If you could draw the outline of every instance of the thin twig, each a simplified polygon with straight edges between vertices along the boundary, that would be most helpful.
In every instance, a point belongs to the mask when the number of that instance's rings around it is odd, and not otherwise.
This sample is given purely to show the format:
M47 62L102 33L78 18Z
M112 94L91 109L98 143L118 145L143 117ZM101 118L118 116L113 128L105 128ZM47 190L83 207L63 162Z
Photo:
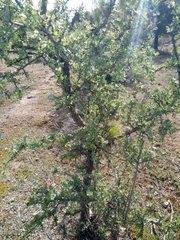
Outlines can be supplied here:
M141 160L137 160L136 163L136 165L133 178L133 184L130 191L127 201L127 204L125 212L125 216L124 219L126 223L127 217L129 212L132 199L134 192L134 190L136 182L138 172L140 161ZM139 154L140 156L142 151L142 149Z
M170 207L171 214L170 215L170 222L174 221L173 220L173 216L174 212L172 204L170 200L168 200Z

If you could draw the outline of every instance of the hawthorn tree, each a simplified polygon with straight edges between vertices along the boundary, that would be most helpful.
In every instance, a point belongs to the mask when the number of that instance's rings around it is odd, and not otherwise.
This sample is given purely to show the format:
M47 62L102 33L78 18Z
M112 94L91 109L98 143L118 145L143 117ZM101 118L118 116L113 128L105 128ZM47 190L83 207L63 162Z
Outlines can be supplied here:
M21 85L18 76L23 73L28 77L26 66L40 61L51 69L57 81L57 85L62 89L62 95L56 99L59 106L67 109L77 127L71 134L65 135L57 133L41 141L57 141L61 150L61 158L72 160L81 158L81 165L77 164L76 172L62 183L60 194L53 187L36 188L28 201L28 205L41 205L42 213L36 215L27 226L25 237L37 227L42 225L44 219L53 217L54 223L58 222L59 206L64 206L66 210L63 217L74 217L76 223L74 239L108 239L107 232L110 232L109 238L118 239L120 232L120 226L127 226L133 222L140 230L139 234L143 235L144 218L132 203L134 199L135 184L139 168L142 164L150 162L156 153L152 150L157 140L154 131L163 139L168 132L172 130L172 124L167 115L179 111L179 84L172 81L168 86L161 89L151 89L151 85L155 83L155 69L152 59L154 53L150 46L150 40L153 33L153 29L148 20L148 5L141 1L125 1L108 0L104 6L102 16L95 22L81 6L74 12L67 7L68 0L56 0L53 9L47 11L47 1L40 1L37 10L33 6L31 0L5 0L1 0L0 31L1 50L0 55L8 67L13 66L16 70L0 73L0 89L7 96L22 97ZM105 162L115 176L111 182L105 181L100 169ZM32 146L25 137L23 142L19 143L12 158L24 148ZM13 92L8 89L7 84L14 84Z

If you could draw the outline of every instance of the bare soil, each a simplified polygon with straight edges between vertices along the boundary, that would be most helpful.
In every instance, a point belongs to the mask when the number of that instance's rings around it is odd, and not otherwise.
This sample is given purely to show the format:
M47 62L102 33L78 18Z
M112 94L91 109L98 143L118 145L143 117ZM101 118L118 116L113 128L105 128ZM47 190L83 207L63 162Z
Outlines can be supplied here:
M68 117L64 114L59 115L55 110L53 96L57 96L60 95L61 91L56 85L56 81L53 77L52 71L40 64L36 64L28 67L27 70L31 73L29 79L24 79L23 83L26 87L24 95L19 102L9 103L4 103L0 109L0 164L0 169L2 174L0 180L0 202L1 206L0 211L0 239L18 239L24 230L23 229L26 222L36 213L28 212L26 204L35 183L39 183L43 185L52 185L54 186L60 182L60 174L53 175L53 169L59 169L61 165L59 162L58 153L58 149L54 146L49 146L48 149L42 148L35 151L27 150L23 152L14 160L8 164L7 168L4 168L4 162L9 158L9 147L19 139L28 134L29 139L34 139L39 138L53 131L58 129L60 118L65 119L66 127L71 126L71 122ZM48 239L47 234L36 233L32 239ZM63 123L62 126L63 131Z

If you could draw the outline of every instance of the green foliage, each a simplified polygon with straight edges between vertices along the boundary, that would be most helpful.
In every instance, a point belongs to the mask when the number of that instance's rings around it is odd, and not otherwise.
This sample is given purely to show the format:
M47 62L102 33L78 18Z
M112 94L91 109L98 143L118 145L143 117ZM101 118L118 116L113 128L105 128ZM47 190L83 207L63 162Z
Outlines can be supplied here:
M37 10L33 8L30 0L22 2L9 0L5 3L1 0L1 9L3 13L0 26L0 34L1 46L0 57L8 67L14 67L16 71L8 71L0 74L0 90L10 97L12 93L17 97L22 97L18 76L22 74L28 76L26 66L40 61L51 69L57 80L57 84L62 90L62 96L56 99L58 105L65 108L76 124L76 128L67 135L59 133L31 141L26 136L12 147L12 155L9 160L13 159L25 148L35 149L43 146L49 142L56 142L61 150L61 157L70 160L82 160L76 166L75 173L69 173L70 177L60 184L60 194L52 187L35 187L27 206L39 205L41 210L27 226L24 237L37 228L43 226L43 220L51 218L55 224L59 221L59 213L65 217L72 217L76 224L72 227L77 239L107 239L107 234L110 230L110 237L115 240L119 237L121 227L138 229L137 237L142 238L145 231L146 211L140 211L136 202L135 187L140 165L151 161L155 156L153 149L156 138L161 137L163 141L167 133L175 129L168 117L169 114L176 115L179 111L180 102L179 87L177 83L170 81L167 87L159 88L155 80L155 68L153 64L154 51L150 47L151 38L153 33L153 26L149 23L148 3L140 3L136 0L117 3L113 0L105 1L99 1L99 5L89 14L81 6L75 13L68 9L66 0L57 0L52 10L46 11L46 1L41 2ZM179 11L179 4L175 0L175 6L172 11L173 17L171 29L174 57L171 64L180 73L179 64L179 48L177 48ZM110 182L104 180L103 170L99 173L103 163L111 170L104 173L114 177ZM15 84L13 92L7 89L7 83ZM120 128L115 125L113 123L119 124ZM170 223L169 228L174 228ZM62 207L66 210L62 213ZM151 88L154 83L155 89ZM13 58L9 56L13 53ZM180 84L180 74L178 78Z
M44 147L46 142L51 142L52 140L53 135L48 137L46 136L45 136L40 139L35 139L31 141L28 141L28 135L25 135L23 138L16 141L17 143L12 145L9 150L12 153L9 158L5 163L6 164L7 164L11 161L16 158L17 155L24 149L29 148L34 150L41 147Z
M53 220L55 224L57 221L56 213L58 205L57 200L57 194L53 188L52 187L48 188L46 187L48 186L45 186L41 188L38 187L34 188L34 189L28 202L28 206L36 205L39 204L41 205L42 213L40 214L35 215L35 216L31 222L27 224L25 233L24 234L22 237L22 239L23 239L37 228L39 227L43 227L43 225L42 223L44 219L53 217Z
M116 125L110 125L109 128L108 135L109 137L113 137L118 136L120 132L118 126Z
M160 1L158 5L158 13L159 11L157 18L157 26L159 34L163 34L167 33L166 29L168 25L170 25L172 21L173 16L171 12L172 12L172 5L168 4L167 1Z
M35 186L27 204L29 207L34 205L38 205L41 209L41 213L37 214L29 224L27 224L25 233L22 238L24 238L36 229L36 228L43 227L43 221L46 219L52 219L53 224L57 224L59 217L62 218L62 214L65 217L71 216L72 217L76 216L80 211L80 203L83 199L83 201L88 202L87 196L82 193L83 183L81 179L76 175L72 175L72 176L61 182L61 192L58 194L52 186L48 187L47 186L41 187L38 185ZM59 216L59 209L64 209L61 216Z

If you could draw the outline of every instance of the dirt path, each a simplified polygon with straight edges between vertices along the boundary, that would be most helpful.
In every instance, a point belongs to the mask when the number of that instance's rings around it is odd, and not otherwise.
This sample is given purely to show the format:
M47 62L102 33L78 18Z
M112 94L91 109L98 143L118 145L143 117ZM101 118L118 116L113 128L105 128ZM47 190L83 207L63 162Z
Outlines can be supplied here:
M20 101L15 103L7 104L0 108L0 138L1 142L0 151L0 163L6 159L7 153L5 150L8 146L9 143L17 138L22 137L26 133L32 136L38 136L44 133L49 131L49 129L42 126L49 122L53 111L53 100L52 102L53 95L58 94L59 89L56 85L56 82L50 69L45 68L42 64L38 64L27 67L30 73L30 79L27 79L23 84L27 85L28 89L25 91L24 95Z
M30 72L30 78L25 80L23 83L27 89L19 102L13 103L7 103L0 108L0 172L4 171L4 167L3 162L7 160L9 155L8 149L18 138L22 138L26 134L28 134L29 138L37 138L49 133L51 130L50 126L54 124L57 119L54 119L56 115L54 105L53 96L61 93L60 89L56 86L56 82L50 69L40 64L36 64L28 67L28 71ZM27 208L26 204L35 182L37 181L43 184L55 184L55 178L58 179L59 175L55 177L52 174L52 168L59 167L59 163L56 162L57 158L56 150L53 146L48 149L40 149L35 152L28 150L19 155L17 159L10 163L5 171L6 175L0 176L0 202L1 206L0 211L0 239L19 239L20 234L23 232L23 226L31 218L30 213L27 213ZM39 234L42 234L37 232L35 239L46 239L45 236L41 238Z
M31 77L36 80L32 80L35 85L31 85L29 89L25 93L20 102L11 104L1 108L0 115L0 128L3 129L7 125L13 127L13 125L16 127L22 127L27 125L35 121L42 121L48 116L47 112L52 108L52 104L46 100L50 100L50 96L53 95L57 88L55 84L55 79L54 81L52 72L48 69L43 67L43 66L39 64L36 66L33 65L33 69L31 72ZM32 82L29 83L32 84Z

